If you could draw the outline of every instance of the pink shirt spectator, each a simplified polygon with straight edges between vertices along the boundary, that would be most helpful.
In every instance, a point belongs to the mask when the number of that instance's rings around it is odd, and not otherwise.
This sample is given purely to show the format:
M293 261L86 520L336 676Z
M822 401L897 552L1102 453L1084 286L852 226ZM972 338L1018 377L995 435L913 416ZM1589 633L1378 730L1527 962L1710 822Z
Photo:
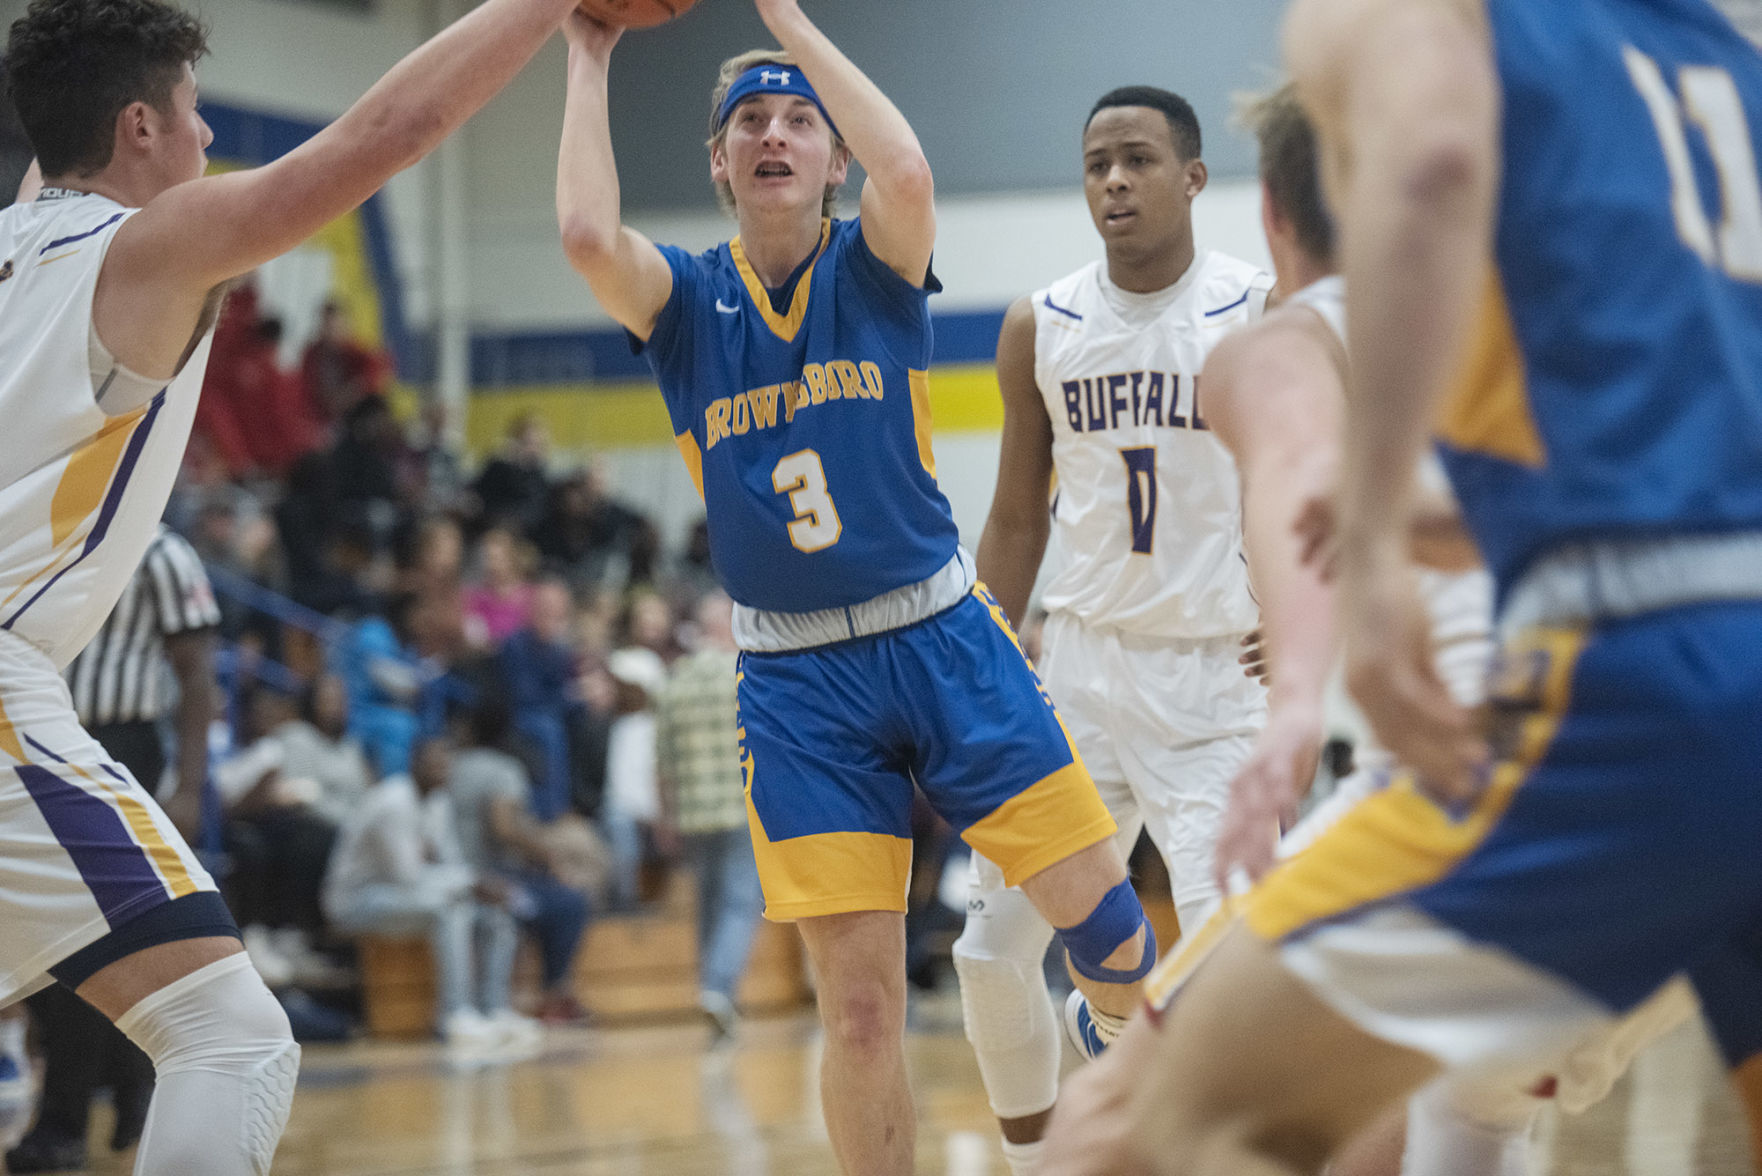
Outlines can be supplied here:
M469 636L473 644L498 648L508 637L527 625L531 610L533 587L528 583L517 583L500 592L485 586L472 587L465 591L465 607Z

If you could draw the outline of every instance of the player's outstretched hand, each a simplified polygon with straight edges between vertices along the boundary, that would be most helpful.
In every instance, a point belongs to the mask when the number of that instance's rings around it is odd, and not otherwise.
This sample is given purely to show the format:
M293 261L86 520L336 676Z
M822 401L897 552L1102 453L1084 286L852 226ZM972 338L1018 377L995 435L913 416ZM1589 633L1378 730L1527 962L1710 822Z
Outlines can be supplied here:
M590 59L603 63L609 62L610 53L624 32L623 28L606 24L577 7L564 22L563 33L570 46L586 54Z
M1295 821L1297 803L1313 781L1322 748L1322 725L1319 714L1276 708L1250 754L1230 783L1230 803L1220 830L1215 867L1219 884L1226 894L1232 889L1229 880L1238 867L1256 882L1273 866L1280 832Z
M1454 804L1473 798L1490 753L1471 712L1457 703L1439 678L1433 663L1429 618L1401 553L1394 552L1342 563L1340 594L1348 687L1380 742L1441 802Z

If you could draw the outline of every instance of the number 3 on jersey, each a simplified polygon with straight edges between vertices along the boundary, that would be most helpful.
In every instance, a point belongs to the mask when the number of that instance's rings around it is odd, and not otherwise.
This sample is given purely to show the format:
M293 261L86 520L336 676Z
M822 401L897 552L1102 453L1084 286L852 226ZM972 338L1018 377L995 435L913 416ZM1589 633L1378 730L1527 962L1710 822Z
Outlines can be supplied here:
M842 524L828 491L824 469L819 455L811 448L784 457L774 467L772 481L776 494L789 494L789 502L796 514L795 520L787 526L792 544L803 553L815 553L836 544L841 536Z

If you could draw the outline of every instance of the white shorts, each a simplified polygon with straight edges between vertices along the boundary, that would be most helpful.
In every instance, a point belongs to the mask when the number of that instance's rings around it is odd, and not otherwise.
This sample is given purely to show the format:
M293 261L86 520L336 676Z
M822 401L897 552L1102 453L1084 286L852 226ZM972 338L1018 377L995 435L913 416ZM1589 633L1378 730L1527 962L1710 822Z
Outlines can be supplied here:
M158 904L201 891L215 891L215 884L151 797L79 724L64 681L46 654L10 633L0 632L0 929L0 1007L43 986L50 968Z
M1141 637L1089 627L1065 614L1053 614L1046 625L1040 674L1090 775L1119 826L1118 843L1126 854L1146 828L1169 869L1175 905L1188 911L1218 899L1212 862L1231 780L1248 755L1266 718L1266 692L1260 683L1247 677L1238 661L1243 651L1236 636L1192 641ZM1001 884L1001 877L979 864L981 889Z

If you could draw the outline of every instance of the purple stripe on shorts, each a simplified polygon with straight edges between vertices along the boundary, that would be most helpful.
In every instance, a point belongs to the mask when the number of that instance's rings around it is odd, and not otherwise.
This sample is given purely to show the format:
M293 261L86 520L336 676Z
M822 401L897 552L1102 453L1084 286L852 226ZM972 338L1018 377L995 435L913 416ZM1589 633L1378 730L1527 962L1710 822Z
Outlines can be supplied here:
M117 915L138 913L146 895L168 898L165 886L154 870L144 850L132 838L120 814L113 807L38 764L21 764L15 769L56 838L73 861L103 914L114 928Z

